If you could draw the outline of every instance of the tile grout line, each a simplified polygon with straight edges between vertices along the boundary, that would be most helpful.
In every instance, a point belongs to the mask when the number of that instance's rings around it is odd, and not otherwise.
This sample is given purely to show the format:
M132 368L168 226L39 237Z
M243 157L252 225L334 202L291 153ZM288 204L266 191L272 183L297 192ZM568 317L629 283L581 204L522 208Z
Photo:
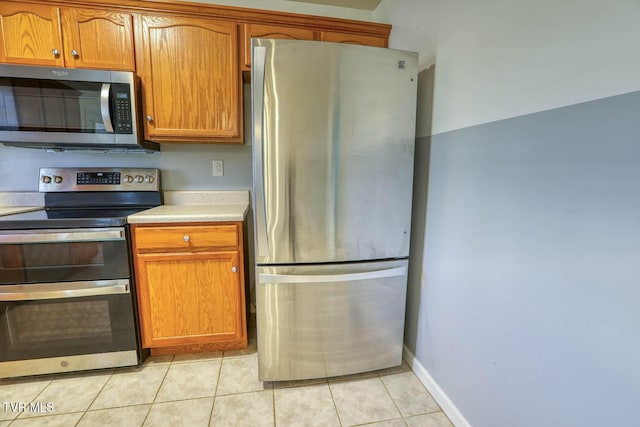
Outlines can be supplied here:
M387 386L383 380L379 373L378 372L378 377L383 386L385 391L390 398L395 407L403 421L406 425L406 421L404 421L404 415L400 408L393 397L389 391Z
M398 410L401 416L403 421L407 424L406 419L411 417L415 417L424 415L433 414L439 412L443 412L441 407L436 403L437 409L430 411L425 412L418 414L414 414L405 416L402 412L399 407L396 403L395 400L389 391L386 385L382 379L383 375L378 372L378 376L380 377L381 381L387 392L391 397L394 404ZM421 381L419 381L421 386L434 401L435 401L429 392ZM410 373L414 376L416 376L414 371L410 369L405 373ZM389 375L398 375L406 372L399 372L391 374Z
M439 405L436 406L439 408L432 411L429 411L418 414L414 414L405 416L400 409L393 398L393 396L391 396L393 402L400 414L404 423L408 425L406 420L408 419L406 418L421 416L425 415L434 414L438 412L443 412ZM391 395L387 388L383 380L382 382L389 395ZM407 371L410 372L414 375L413 371ZM382 375L379 375L381 379L382 381ZM423 384L423 388L428 392L424 386ZM392 374L390 375L394 375L396 374ZM430 393L429 394L431 397Z
M219 385L222 372L222 367L224 360L224 351L220 360L220 364L218 369L218 373L215 386L213 398L212 407L210 412L208 426L212 426L213 414L214 408L216 403L218 387Z
M174 356L173 355L171 361L167 364L169 365L166 370L161 382L156 392L147 412L142 422L141 426L144 426L149 415L151 411L152 410L160 390L162 386L163 385L170 368L173 363Z
M273 426L276 427L277 427L276 412L275 390L273 387L273 384L271 384L272 400L272 408ZM264 381L263 383L263 388L264 386Z
M109 376L103 385L95 396L84 411L82 415L74 425L75 426L77 426L82 420L93 404L104 389L113 376L115 372L116 371L112 369L110 374L109 375Z
M327 384L335 411L338 418L338 421L341 427L343 427L343 423L339 412L335 400L331 387L331 383L329 382L328 378L326 378Z
M55 379L56 378L51 378L53 379L50 379L47 385L29 402L30 404L36 401L39 396L52 384ZM15 422L22 414L17 414L14 418L10 420L10 422L9 426ZM22 419L33 418L31 417L26 417ZM50 375L52 374L45 375L49 377L52 376Z

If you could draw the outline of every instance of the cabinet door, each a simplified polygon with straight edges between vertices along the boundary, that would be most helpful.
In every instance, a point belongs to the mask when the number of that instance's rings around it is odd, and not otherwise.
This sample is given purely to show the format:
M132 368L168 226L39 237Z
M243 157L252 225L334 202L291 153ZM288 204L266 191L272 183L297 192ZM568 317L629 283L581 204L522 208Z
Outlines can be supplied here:
M62 52L63 47L59 27L58 8L44 5L15 3L0 2L0 62L16 64L53 66L64 66Z
M73 68L86 68L135 71L135 65L133 41L132 18L131 14L104 10L87 10L71 8L63 8L61 11L62 29L64 44L65 66Z
M238 47L237 24L203 19L179 17L166 17L142 15L136 22L136 57L139 74L142 80L144 105L143 113L146 118L145 137L150 140L180 142L205 142L209 141L242 142L242 91L238 61Z
M136 259L137 284L143 347L162 347L201 344L239 340L246 336L244 317L244 300L241 285L241 269L238 251L222 251L220 252L156 254L137 254Z
M285 27L273 25L251 24L245 24L243 27L243 42L244 46L243 53L243 70L249 70L251 65L251 37L260 38L288 39L305 40L315 40L315 34L313 30L301 28Z
M344 43L354 44L377 47L382 47L386 48L388 44L387 39L379 37L362 35L351 34L335 32L322 32L321 36L321 40L329 42Z

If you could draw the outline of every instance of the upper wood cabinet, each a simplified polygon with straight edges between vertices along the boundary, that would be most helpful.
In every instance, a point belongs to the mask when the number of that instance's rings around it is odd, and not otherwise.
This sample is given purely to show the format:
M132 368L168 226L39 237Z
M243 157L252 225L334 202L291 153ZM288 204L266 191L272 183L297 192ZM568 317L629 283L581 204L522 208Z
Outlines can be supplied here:
M55 66L60 67L64 65L58 8L44 5L12 3L2 1L0 5L0 62L15 64Z
M118 70L135 70L133 46L132 19L131 14L106 10L90 9L62 8L28 3L1 2L0 7L0 62L16 64Z
M203 2L177 2L162 0L0 0L0 63L62 67L135 71L141 80L143 106L141 112L144 122L144 139L157 142L200 143L243 143L243 104L242 71L251 70L251 37L328 41L386 47L391 25L265 10L216 5Z
M251 65L251 37L260 38L288 39L303 40L312 40L316 39L316 33L312 30L303 28L256 24L243 24L243 42L244 46L243 53L243 70L249 70Z
M145 138L150 140L200 142L221 141L242 143L242 90L239 65L238 25L232 22L186 17L138 15L135 23L137 71L142 80L143 94L143 115L145 119Z
M107 10L64 8L61 11L65 66L76 68L90 68L135 71L135 64L132 16L128 13L116 12Z
M387 48L387 38L373 36L354 34L335 32L321 32L320 38L322 41L353 44Z

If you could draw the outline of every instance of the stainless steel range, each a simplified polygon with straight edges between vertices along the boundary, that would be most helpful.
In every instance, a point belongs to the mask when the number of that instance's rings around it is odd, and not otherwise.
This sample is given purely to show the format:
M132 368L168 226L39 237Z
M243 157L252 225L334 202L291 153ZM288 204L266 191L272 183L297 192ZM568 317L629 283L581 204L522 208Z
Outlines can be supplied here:
M46 193L44 210L0 217L0 378L134 365L140 364L142 357L138 328L127 215L162 204L159 170L155 169L131 168L44 168L40 170L40 191Z

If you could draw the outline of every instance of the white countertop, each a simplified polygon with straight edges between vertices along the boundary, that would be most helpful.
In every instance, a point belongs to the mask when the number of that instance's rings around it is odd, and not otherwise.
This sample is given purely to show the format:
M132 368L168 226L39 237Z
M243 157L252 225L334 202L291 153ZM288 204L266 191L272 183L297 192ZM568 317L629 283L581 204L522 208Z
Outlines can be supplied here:
M153 208L128 216L128 222L132 224L147 223L192 222L238 221L243 221L248 209L248 203L246 204L228 204L206 205L164 205Z
M44 193L34 192L0 192L0 208L17 207L22 209L26 208L30 210L34 210L41 209L44 205Z
M20 213L40 210L44 208L41 206L0 206L0 216L1 216Z
M249 209L249 191L164 191L164 200L167 204L153 208L128 216L128 222L132 224L153 223L198 222L237 221L243 221Z
M142 223L187 222L243 221L249 209L249 191L164 191L164 200L167 204L153 208L128 216L128 222L133 224ZM0 216L43 209L43 205L35 206L40 203L44 204L42 193L0 192ZM18 202L31 201L34 206L18 206Z

